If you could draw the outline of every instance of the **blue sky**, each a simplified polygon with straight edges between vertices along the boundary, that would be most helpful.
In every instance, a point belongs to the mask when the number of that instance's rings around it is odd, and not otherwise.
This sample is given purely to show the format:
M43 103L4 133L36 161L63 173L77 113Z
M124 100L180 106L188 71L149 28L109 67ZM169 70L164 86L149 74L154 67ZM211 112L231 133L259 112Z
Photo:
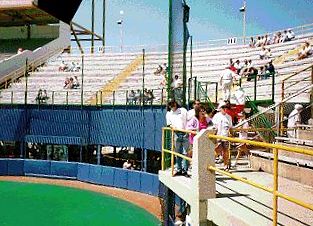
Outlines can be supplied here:
M107 5L106 30L107 35L106 42L108 46L118 46L120 42L119 35L119 27L115 22L123 17L124 23L124 45L146 45L167 44L168 24L168 0L106 0ZM190 16L189 29L196 42L204 42L208 40L240 36L242 35L242 16L238 9L242 6L242 0L185 0L190 7ZM259 34L309 23L313 23L313 0L247 0L247 35ZM91 0L84 0L75 16L74 21L86 27L91 27ZM102 0L95 0L96 8L96 20L95 25L97 33L102 34ZM120 15L120 10L124 10L124 15Z

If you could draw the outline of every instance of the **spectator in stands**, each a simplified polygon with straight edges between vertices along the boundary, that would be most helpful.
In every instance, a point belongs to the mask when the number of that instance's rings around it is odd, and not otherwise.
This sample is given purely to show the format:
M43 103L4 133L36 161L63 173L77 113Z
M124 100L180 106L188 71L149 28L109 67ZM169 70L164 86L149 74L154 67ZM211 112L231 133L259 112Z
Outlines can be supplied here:
M231 89L233 82L233 80L236 75L233 71L230 70L228 66L227 66L220 77L219 82L222 88L223 94L224 101L225 100L229 100L230 98L231 93Z
M40 104L42 100L42 94L43 96L42 91L42 89L39 89L37 94L36 99L35 99L37 104Z
M260 47L262 43L260 35L259 37L258 35L257 40L255 44L255 47Z
M123 164L123 169L133 170L131 169L133 169L131 161L128 159L127 158L127 162L126 160Z
M285 41L290 41L294 39L295 37L295 33L290 29L288 29L287 32L287 39L286 37Z
M266 48L263 46L259 54L260 58L260 59L264 60L262 59L268 59L270 58L272 54L271 55L271 50L270 48Z
M64 82L64 87L62 88L67 88L68 84L70 83L70 79L67 77Z
M166 63L164 63L163 66L162 74L165 75L167 74L168 68Z
M59 67L59 71L66 71L68 68L67 63L66 65L64 61L62 61Z
M158 65L158 66L155 72L154 71L154 75L160 75L162 73L163 69L161 65Z
M75 72L76 70L76 64L73 62L71 62L71 64L68 69L69 72Z
M230 65L229 68L229 69L235 73L237 73L237 69L234 65L234 63Z
M240 61L238 58L234 64L234 66L236 69L237 70L236 73L237 74L239 75L241 70L243 66L240 62Z
M46 103L49 98L47 94L47 90L44 90L42 95L41 99L43 103Z
M265 36L261 36L260 42L260 46L264 46L266 44L266 40Z
M258 80L261 80L266 79L266 70L265 66L261 66L259 71L258 74Z
M281 34L280 40L280 44L281 43L285 42L288 37L287 36L287 30L283 30L285 31Z
M151 104L152 106L153 103L154 97L155 99L152 88L151 90L148 90L147 93L147 103Z
M175 129L180 129L185 130L187 125L187 110L184 108L179 106L176 100L171 100L168 104L170 111L167 112L166 117L167 125ZM175 137L175 152L185 155L187 154L189 145L188 137L188 133L176 131L174 135ZM181 175L187 176L188 165L186 160L181 160L183 159L178 157L177 159L176 157L176 169L174 173L174 176Z
M267 64L269 65L265 66L266 68L266 72L272 75L276 74L275 73L275 68L273 64L272 60Z
M18 48L17 53L18 54L20 54L24 51L23 48Z
M248 69L249 65L248 66L248 61L249 60L245 59L243 64L241 65L241 69L239 75L243 75Z
M251 81L253 79L257 78L258 73L258 69L254 67L251 67L248 72L246 76L247 76L247 81Z
M141 91L139 88L135 94L135 104L138 104L136 103L140 104L142 99L141 92Z
M295 104L294 109L289 115L288 118L287 128L293 130L288 130L287 134L289 138L295 138L296 136L295 130L297 126L297 125L301 124L301 113L303 109L303 106L300 104Z
M174 95L174 99L180 101L182 98L182 94L183 82L180 78L179 75L175 75L175 76L171 85L171 86L173 90Z
M254 64L250 58L248 61L248 68L250 68L254 66Z
M298 55L298 56L297 60L301 60L306 58L311 55L312 55L313 51L311 45L310 47L310 43L306 41L302 49Z
M147 102L149 93L147 89L145 88L143 92L143 103L146 104Z
M277 32L274 36L273 43L271 44L276 44L280 42L281 32Z
M256 43L253 37L250 38L249 46L252 48L254 48L256 44Z
M128 104L134 104L136 102L135 95L135 91L133 90L132 89L128 95L127 100L128 98Z
M74 80L71 76L70 78L66 78L64 88L67 89L72 89L73 88L73 84Z
M264 45L270 45L271 43L271 42L270 38L268 34L266 34L265 37L265 41Z
M73 84L72 88L77 89L75 88L79 88L80 84L76 75L75 77L74 75Z
M231 116L228 115L225 110L227 107L226 103L224 101L219 104L218 109L219 112L213 117L212 121L214 126L217 130L217 135L222 136L228 137L229 136L229 132L232 127L232 121ZM224 140L218 140L217 143L215 150L216 153L223 156L223 158L221 159L222 158L218 159L224 161L224 169L227 170L229 169L229 142Z

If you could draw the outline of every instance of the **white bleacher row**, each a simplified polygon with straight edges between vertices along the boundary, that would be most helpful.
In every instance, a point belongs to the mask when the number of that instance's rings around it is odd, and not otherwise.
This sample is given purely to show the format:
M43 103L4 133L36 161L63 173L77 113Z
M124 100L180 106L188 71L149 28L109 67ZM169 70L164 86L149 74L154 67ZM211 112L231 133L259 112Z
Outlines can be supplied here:
M77 76L80 82L82 77L82 72L59 72L58 68L62 60L66 58L67 55L62 54L61 57L55 57L49 60L45 67L40 68L41 71L32 72L27 79L27 90L29 91L27 97L27 103L35 103L37 94L39 89L47 90L49 98L48 103L54 102L55 104L76 103L81 103L81 98L80 89L67 90L69 89L63 89L65 78ZM120 62L116 68L116 57L111 58L110 56L90 56L85 58L86 60L84 65L88 67L84 69L84 101L86 101L95 95L96 91L101 89L103 85L110 81L136 57L133 56ZM12 83L10 88L1 91L0 103L24 103L25 98L26 80L25 78L21 78L18 82ZM105 62L106 62L105 67L97 68ZM79 59L78 56L76 60L70 59L78 63ZM99 64L94 64L95 61ZM54 93L52 99L52 92Z
M201 50L193 51L193 76L196 77L198 81L213 82L217 82L222 71L229 62L230 57L234 60L239 59L241 60L246 59L252 59L255 67L259 67L265 65L270 60L259 60L259 54L260 48L256 48L242 47L243 48L232 50L237 54L228 54L227 48L219 49L218 53L211 53ZM161 76L156 76L152 73L156 70L157 65L162 64L167 61L167 54L160 55L152 54L147 54L147 64L145 67L146 71L145 76L145 81L150 81L144 85L146 88L155 89L162 88L160 84L162 80ZM283 75L290 74L299 70L312 64L312 58L308 58L300 61L291 61L280 65L276 65L276 69L278 73L276 80L276 86L280 86ZM312 37L312 33L310 36L306 36L305 38L289 42L267 46L272 49L273 59L284 54L288 53L288 51L298 48L300 44ZM126 82L122 84L121 89L140 89L142 86L141 82L142 73L138 71L128 78ZM247 92L249 96L253 96L253 90L254 86L253 82L247 83L253 85L246 85ZM280 88L276 88L275 95L275 100L280 99ZM264 99L268 99L263 91L261 90L257 92L257 94L264 97ZM187 74L189 71L189 59L187 59ZM263 85L261 89L264 87L268 92L268 85ZM307 96L306 94L304 102L308 100ZM258 82L262 84L263 80ZM297 87L295 87L294 92Z
M71 101L79 103L81 99L80 90L67 90L63 89L64 81L66 77L78 76L79 80L81 79L81 72L59 72L58 67L63 59L67 64L72 62L79 63L83 60L81 55L69 54L65 53L48 61L46 66L40 71L31 73L31 75L28 79L28 90L32 90L28 96L28 103L33 103L39 89L46 89L51 96L54 90L54 103L66 103ZM217 82L221 72L229 62L230 57L234 60L239 59L242 61L245 59L251 59L255 67L263 66L269 60L260 60L259 57L260 48L250 48L246 46L227 46L223 47L205 48L193 51L193 77L197 76L198 81L204 81ZM84 55L84 91L89 90L84 95L84 102L86 102L105 84L113 79L120 72L133 60L142 53L110 53L108 54L88 54ZM163 52L146 53L145 72L145 88L150 89L160 89L153 92L159 102L166 93L160 90L164 88L161 84L163 79L161 75L159 77L153 74L159 64L167 63L167 53ZM142 70L140 65L137 70L120 85L119 89L115 94L115 102L125 103L126 99L126 90L142 90ZM312 39L313 34L306 34L305 36L293 41L268 46L272 51L272 60L286 53L289 51L298 48L304 41ZM13 102L20 101L24 101L25 80L23 77L19 83L15 83L8 89L2 91L0 102L11 103L13 93ZM308 65L312 64L312 58L299 61L292 61L279 65L275 65L279 75L277 76L276 81L278 85L283 75L295 72ZM268 89L267 81L258 81L258 96L265 96ZM253 82L242 84L249 96L253 91ZM181 67L182 61L177 60L174 67ZM189 58L187 58L187 73L189 74L190 65ZM113 95L107 100L103 100L104 103L113 101ZM280 92L278 87L276 93ZM21 91L21 96L17 94Z
M285 97L291 94L295 93L302 88L311 84L311 80L310 79L311 75L311 71L306 71L297 75L293 78L285 82ZM272 91L272 79L271 78L264 80L257 80L257 99L260 100L271 99ZM249 82L242 83L242 87L245 91L246 95L253 99L254 95L254 80ZM275 84L275 101L280 101L282 96L282 79L276 79ZM305 103L309 102L310 98L310 93L304 93L292 99L287 102L298 102Z

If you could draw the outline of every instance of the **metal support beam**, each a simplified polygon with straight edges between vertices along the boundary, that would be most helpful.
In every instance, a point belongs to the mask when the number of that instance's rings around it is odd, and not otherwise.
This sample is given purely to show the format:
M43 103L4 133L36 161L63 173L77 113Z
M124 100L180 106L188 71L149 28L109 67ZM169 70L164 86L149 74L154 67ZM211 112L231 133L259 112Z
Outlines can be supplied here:
M312 105L313 101L313 87L311 90L310 98L310 102ZM313 67L312 65L311 72L311 83L313 86ZM311 106L311 118L313 118L313 106Z
M102 15L103 19L102 17L103 21L103 24L102 29L103 27L102 41L103 51L105 51L105 41L106 31L105 27L106 23L106 0L103 0L103 17Z
M25 143L26 142L22 141L20 143L20 157L21 159L25 157L24 155L25 151L25 146L26 148Z
M82 47L76 34L75 29L74 31L73 26L71 22L70 27L74 36L76 42L80 50L81 54L84 54L83 48Z
M99 145L97 145L97 165L100 165L101 155L101 146Z
M144 157L143 162L144 163L143 166L144 166L143 169L144 172L147 172L147 164L148 160L147 162L148 156L148 150L146 149L144 149L143 152Z
M92 19L91 17L92 21L91 32L92 32L91 37L92 38L91 45L91 53L94 53L94 33L95 21L95 17L94 13L95 9L95 2L96 1L92 0L92 10L91 8L92 12Z
M79 32L84 32L84 35L89 35L87 34L92 35L93 33L94 37L95 37L101 40L102 40L102 36L99 35L94 32L93 32L86 28L81 25L78 24L74 22L71 22L72 25L82 30L84 30ZM77 30L76 33L77 35Z

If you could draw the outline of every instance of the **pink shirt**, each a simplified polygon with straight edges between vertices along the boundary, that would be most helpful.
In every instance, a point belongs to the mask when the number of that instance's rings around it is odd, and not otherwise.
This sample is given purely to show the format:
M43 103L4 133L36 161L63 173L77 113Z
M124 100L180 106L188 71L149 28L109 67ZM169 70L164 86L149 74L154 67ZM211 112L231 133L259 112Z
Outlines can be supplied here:
M192 118L192 119L188 121L187 126L187 130L200 131L203 129L206 129L208 127L208 123L207 120L206 120L202 122L201 122L195 117ZM193 139L195 135L194 134L190 134L189 137L189 143L192 144L193 144Z

